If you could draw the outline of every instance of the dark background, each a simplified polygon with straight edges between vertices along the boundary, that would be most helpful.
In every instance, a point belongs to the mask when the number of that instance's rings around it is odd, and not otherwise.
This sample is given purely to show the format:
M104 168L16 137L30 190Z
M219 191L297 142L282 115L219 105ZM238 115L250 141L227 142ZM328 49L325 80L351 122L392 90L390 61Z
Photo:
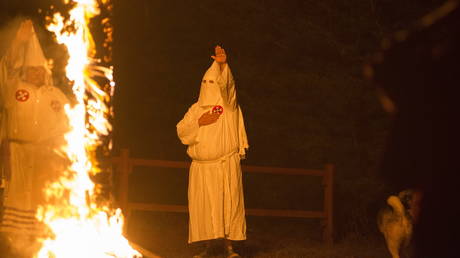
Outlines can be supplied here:
M175 125L198 96L201 77L209 66L215 45L220 44L227 50L229 64L236 80L239 102L243 110L250 146L248 157L243 164L286 167L321 168L328 162L336 166L335 196L337 229L341 233L374 231L375 211L391 186L385 186L380 179L378 169L391 121L378 102L374 86L362 78L362 66L380 47L381 40L397 30L403 29L444 1L386 0L311 0L271 1L267 0L185 1L114 0L113 22L114 26L113 61L117 86L114 102L115 113L114 130L115 156L121 148L129 148L132 156L152 159L187 160L185 149L176 136ZM315 209L319 185L312 179L292 179L250 175L245 177L247 206L254 207L302 208L309 205L308 209ZM141 171L132 177L132 199L153 200L168 203L186 203L187 174L182 171ZM65 54L60 47L52 43L52 38L44 29L44 16L52 3L61 11L60 1L44 0L0 0L0 27L7 32L6 24L19 15L31 17L36 23L46 55L56 60L55 75L61 77ZM11 34L3 32L0 45L2 54Z

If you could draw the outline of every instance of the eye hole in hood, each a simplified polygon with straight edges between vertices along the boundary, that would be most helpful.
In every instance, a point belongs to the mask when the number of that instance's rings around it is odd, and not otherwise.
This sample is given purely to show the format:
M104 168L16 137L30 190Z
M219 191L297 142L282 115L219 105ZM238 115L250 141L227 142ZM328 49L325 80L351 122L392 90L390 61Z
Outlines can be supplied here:
M217 77L220 75L220 68L216 62L213 63L203 76L198 102L200 106L211 106L219 104L221 101L221 93L219 88L216 82Z

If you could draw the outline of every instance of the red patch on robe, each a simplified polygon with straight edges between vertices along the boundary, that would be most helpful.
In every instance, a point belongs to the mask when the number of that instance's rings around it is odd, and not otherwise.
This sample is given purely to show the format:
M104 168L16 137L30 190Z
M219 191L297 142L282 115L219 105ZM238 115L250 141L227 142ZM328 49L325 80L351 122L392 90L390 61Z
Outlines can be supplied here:
M28 100L30 96L30 94L27 90L21 89L20 89L16 91L15 96L16 100L22 102L24 102Z
M212 112L214 114L222 114L224 110L224 108L222 106L218 105L217 105L213 107Z

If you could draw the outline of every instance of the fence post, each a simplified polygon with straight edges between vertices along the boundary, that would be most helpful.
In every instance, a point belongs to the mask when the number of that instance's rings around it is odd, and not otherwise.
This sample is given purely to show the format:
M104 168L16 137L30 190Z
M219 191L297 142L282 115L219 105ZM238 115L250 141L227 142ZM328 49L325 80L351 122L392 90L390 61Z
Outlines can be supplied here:
M129 175L132 168L129 159L129 149L121 149L120 156L119 173L120 171L119 195L120 205L123 212L125 218L124 223L124 230L127 234L128 225L128 221L130 214L128 199L129 188Z
M331 164L327 164L325 167L325 173L323 178L324 194L324 209L326 216L324 220L323 239L327 244L333 244L333 182L334 166Z

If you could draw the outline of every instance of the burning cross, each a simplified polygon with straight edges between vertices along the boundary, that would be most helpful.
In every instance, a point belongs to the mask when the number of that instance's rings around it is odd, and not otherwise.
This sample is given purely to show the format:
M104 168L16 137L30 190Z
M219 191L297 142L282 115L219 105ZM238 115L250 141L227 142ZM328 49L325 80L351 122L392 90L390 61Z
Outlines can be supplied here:
M24 102L28 100L30 95L28 91L23 89L21 89L16 91L15 97L17 101Z

